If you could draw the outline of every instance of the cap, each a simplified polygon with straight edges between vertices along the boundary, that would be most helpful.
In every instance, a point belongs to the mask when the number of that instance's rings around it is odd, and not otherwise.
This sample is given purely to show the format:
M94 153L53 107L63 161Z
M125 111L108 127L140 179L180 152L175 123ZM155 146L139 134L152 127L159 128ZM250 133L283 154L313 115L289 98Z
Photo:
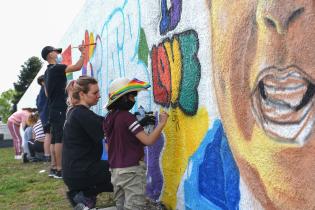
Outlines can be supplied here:
M55 51L59 52L60 53L62 52L62 48L55 48L51 46L47 46L43 48L41 52L41 55L44 60L48 59L47 58L47 56L50 52Z

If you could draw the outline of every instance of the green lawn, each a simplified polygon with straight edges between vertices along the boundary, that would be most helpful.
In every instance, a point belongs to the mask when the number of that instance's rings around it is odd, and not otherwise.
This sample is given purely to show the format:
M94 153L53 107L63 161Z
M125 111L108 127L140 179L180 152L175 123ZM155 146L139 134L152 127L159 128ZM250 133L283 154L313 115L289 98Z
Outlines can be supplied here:
M14 155L13 148L8 148L2 149L1 147L0 152L0 209L21 209L25 210L34 209L38 210L43 209L47 210L60 209L72 209L65 195L67 189L62 180L50 178L48 177L49 165L48 163L29 163L23 164L21 160L14 160ZM98 197L97 207L104 207L113 205L112 194L108 193L101 193ZM45 170L44 174L39 172Z

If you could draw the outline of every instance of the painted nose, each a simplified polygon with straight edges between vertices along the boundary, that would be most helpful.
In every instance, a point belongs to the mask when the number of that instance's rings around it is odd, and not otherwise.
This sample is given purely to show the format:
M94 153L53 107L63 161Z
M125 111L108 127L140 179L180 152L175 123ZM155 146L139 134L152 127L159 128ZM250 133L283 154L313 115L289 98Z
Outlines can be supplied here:
M267 30L275 30L280 34L285 34L289 28L292 23L301 19L302 15L304 14L306 5L301 1L297 2L293 0L288 1L286 0L277 0L273 1L262 1L259 3L258 10L258 17L262 20L257 22L263 23Z

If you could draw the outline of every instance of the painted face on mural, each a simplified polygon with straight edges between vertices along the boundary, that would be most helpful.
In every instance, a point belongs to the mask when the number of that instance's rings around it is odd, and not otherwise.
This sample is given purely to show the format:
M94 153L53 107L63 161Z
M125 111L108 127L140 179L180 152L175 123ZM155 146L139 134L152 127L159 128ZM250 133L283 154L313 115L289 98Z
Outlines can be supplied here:
M257 0L243 0L239 1L219 0L210 1L212 32L212 47L214 76L216 93L224 126L228 136L231 148L240 168L241 173L249 183L260 183L261 189L254 192L265 204L270 202L272 197L282 197L285 193L293 195L302 188L299 184L300 180L304 179L303 183L314 193L315 189L313 175L309 175L309 171L315 172L314 166L315 158L315 134L314 130L315 114L314 94L315 88L315 6L313 0L279 0L275 1ZM299 197L291 201L298 204ZM276 186L276 182L283 183L283 186ZM284 180L280 179L280 175L288 177ZM272 174L270 170L274 170L278 175ZM311 199L311 195L303 200ZM300 192L303 196L306 192ZM303 164L298 163L303 160Z

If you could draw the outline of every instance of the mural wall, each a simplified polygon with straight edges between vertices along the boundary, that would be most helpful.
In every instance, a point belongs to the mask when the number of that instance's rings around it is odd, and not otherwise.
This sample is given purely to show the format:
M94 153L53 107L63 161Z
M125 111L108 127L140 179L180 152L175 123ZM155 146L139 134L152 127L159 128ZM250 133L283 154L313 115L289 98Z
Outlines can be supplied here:
M108 98L108 87L111 81L118 77L136 78L149 82L152 87L150 91L139 93L135 110L141 106L146 110L157 112L162 109L168 110L170 117L163 134L155 145L146 148L146 161L148 166L147 181L147 195L152 199L161 201L170 209L190 210L237 209L315 209L315 139L314 128L315 116L314 101L315 81L313 72L315 67L315 6L312 0L271 1L259 0L108 0L89 0L59 44L64 49L63 56L66 64L70 64L79 58L79 50L72 48L83 40L87 43L97 43L88 47L82 72L72 75L68 75L68 79L76 78L81 74L90 75L98 79L101 89L101 99L99 104L92 109L102 116L107 112L102 108Z

